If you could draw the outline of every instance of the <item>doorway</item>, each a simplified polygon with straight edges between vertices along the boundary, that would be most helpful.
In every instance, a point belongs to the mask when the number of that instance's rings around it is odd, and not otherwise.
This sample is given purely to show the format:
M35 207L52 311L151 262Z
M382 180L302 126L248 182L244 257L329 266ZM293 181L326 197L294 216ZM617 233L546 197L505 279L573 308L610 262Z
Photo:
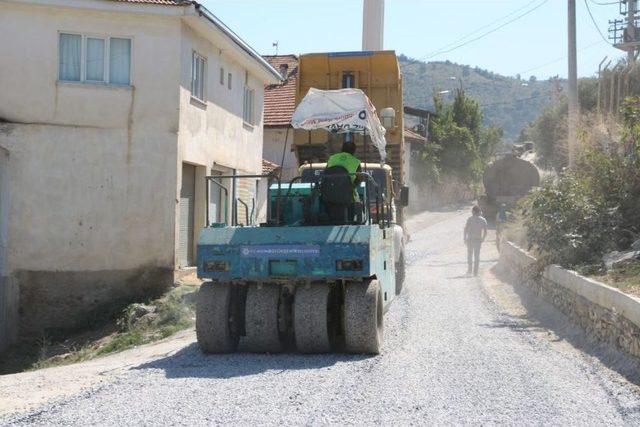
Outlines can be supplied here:
M179 229L178 254L178 268L184 268L194 265L194 222L195 200L195 182L196 168L192 165L183 163L182 168L182 180L179 203L180 220Z

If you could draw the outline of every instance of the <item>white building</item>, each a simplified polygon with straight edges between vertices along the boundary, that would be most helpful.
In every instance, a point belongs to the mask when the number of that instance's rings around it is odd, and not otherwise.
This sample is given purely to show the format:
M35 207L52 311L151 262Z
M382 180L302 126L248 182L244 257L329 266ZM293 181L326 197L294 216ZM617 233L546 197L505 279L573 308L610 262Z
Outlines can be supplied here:
M212 189L209 210L205 202L205 174L260 174L262 167L264 85L278 83L279 73L205 8L190 0L0 0L0 127L0 347L18 336L80 325L92 312L116 301L159 290L173 281L173 270L194 264L197 230L205 224L207 210L212 222L230 215L231 197L254 198L255 180L235 188L226 180L229 193L226 201L222 190Z

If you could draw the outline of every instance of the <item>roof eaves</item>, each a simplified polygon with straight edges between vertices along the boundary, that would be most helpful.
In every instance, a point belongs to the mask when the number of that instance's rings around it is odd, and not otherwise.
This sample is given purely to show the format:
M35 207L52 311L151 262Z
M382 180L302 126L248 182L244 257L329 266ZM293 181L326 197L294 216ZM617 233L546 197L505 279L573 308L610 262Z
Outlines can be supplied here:
M192 0L192 3L195 7L196 10L210 22L219 29L237 45L260 64L264 68L274 77L281 81L282 79L280 73L276 70L256 51L238 35L205 7L197 2Z

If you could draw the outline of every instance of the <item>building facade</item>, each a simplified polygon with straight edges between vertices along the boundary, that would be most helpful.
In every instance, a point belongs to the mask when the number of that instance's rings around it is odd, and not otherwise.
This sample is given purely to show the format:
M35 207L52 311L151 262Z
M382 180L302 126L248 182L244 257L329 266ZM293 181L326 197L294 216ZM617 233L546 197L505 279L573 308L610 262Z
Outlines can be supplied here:
M0 47L0 243L0 346L21 336L78 326L93 312L113 303L156 292L172 282L174 269L194 265L197 231L209 220L215 222L231 214L232 199L252 196L255 185L232 185L231 180L221 180L227 191L212 187L206 205L205 175L259 173L262 169L262 112L264 85L278 83L280 74L206 9L195 2L179 0L1 0L0 5L0 36L5 41Z
M293 147L294 133L291 124L291 119L296 106L296 91L298 80L298 57L294 55L264 56L275 69L279 71L283 79L283 83L265 86L264 119L264 139L263 156L265 160L283 166L282 173L282 179L288 181L298 175L298 164Z

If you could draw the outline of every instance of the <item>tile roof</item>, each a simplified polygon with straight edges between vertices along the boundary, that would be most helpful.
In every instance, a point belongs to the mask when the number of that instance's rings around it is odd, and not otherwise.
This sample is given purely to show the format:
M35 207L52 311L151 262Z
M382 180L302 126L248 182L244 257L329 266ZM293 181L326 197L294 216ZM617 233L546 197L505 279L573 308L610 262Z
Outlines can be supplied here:
M161 5L174 6L185 6L193 3L192 0L111 0L113 1L131 3L141 3Z
M298 57L295 55L279 55L277 56L264 56L264 59L272 65L275 69L279 71L281 66L285 65L288 67L287 72L287 79L283 84L277 85L269 85L265 87L264 104L264 126L286 126L290 125L292 115L295 109L295 103L296 89L298 74Z
M281 167L277 164L264 159L262 159L262 173L263 175L267 175L272 173L277 170Z

